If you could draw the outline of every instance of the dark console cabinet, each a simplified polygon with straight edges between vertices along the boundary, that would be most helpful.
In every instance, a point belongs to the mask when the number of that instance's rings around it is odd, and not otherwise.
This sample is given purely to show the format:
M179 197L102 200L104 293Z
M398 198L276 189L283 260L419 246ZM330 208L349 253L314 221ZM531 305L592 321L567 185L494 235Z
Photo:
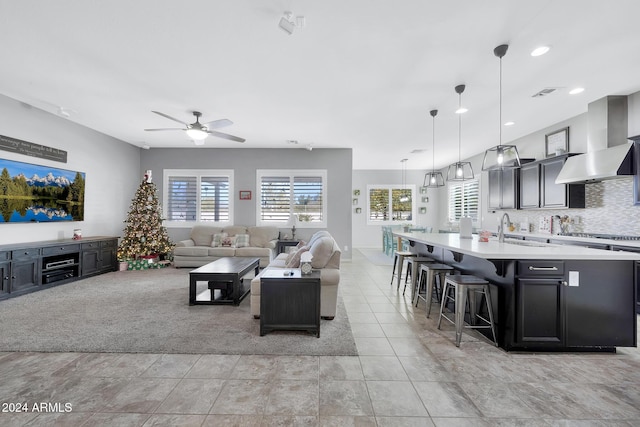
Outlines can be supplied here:
M111 271L113 271L116 260L117 241L115 240L108 240L82 243L82 276L86 276Z
M57 241L37 242L14 245L0 245L0 300L74 281L89 275L115 271L117 266L116 260L117 238L113 237L89 237L80 241L69 239Z

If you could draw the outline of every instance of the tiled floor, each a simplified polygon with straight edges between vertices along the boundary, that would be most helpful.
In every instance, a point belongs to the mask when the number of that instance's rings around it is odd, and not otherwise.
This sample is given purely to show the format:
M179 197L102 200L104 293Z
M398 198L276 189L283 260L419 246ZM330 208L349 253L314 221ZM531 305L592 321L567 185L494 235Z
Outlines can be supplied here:
M615 354L542 354L506 353L476 335L465 333L460 349L453 344L453 326L444 324L442 332L435 328L438 309L426 320L423 305L413 310L409 301L389 285L391 267L374 265L355 250L353 262L342 263L341 290L360 356L346 357L189 355L159 354L0 353L0 426L71 426L251 426L290 425L315 426L636 426L640 425L640 352L637 348L621 349ZM5 413L23 402L28 402L28 413Z

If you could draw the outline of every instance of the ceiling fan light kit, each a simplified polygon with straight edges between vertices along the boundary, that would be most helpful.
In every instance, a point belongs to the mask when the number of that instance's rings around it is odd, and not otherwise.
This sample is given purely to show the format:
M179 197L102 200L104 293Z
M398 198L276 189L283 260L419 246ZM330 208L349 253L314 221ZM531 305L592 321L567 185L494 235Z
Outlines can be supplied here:
M499 58L500 62L499 87L499 144L486 150L484 155L482 167L483 171L498 169L502 169L517 168L521 166L521 163L517 147L514 145L503 145L502 142L502 58L505 56L508 49L508 45L504 44L494 48L494 55Z
M160 131L181 130L185 132L189 138L195 141L202 141L210 135L216 136L220 138L226 139L238 142L245 142L246 139L224 133L210 130L231 125L234 123L227 119L220 119L204 123L200 123L199 120L202 114L198 111L193 111L192 114L196 117L196 121L190 124L161 112L155 111L151 111L154 113L176 122L183 124L186 128L167 128L145 129L145 131ZM203 144L195 144L199 146Z
M447 181L466 181L474 178L473 168L470 162L463 162L460 160L461 156L461 120L462 116L461 113L458 117L459 138L458 149L458 162L449 165L447 172ZM454 88L459 97L459 110L462 105L461 98L462 100L462 94L466 88L466 85L458 85Z

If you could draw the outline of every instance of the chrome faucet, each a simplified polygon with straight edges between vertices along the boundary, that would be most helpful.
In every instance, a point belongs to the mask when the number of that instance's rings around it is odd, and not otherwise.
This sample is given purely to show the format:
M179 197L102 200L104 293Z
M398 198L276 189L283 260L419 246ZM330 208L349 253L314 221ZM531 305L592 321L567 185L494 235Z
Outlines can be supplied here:
M504 220L506 216L507 222L507 227L511 222L509 216L506 212L505 212L501 218L498 228L498 239L500 243L504 243Z

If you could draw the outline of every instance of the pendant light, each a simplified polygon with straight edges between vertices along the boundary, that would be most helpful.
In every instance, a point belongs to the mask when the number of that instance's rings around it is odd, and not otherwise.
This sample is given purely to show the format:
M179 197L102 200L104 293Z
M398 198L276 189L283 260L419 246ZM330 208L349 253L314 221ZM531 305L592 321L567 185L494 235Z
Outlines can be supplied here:
M483 171L497 169L519 168L521 164L517 148L515 145L503 145L502 140L502 59L505 55L508 49L508 45L504 44L494 48L494 55L498 57L500 62L499 87L499 144L485 151L482 169Z
M441 172L435 170L435 118L438 113L438 110L431 110L430 114L432 117L433 121L432 150L432 170L425 174L423 186L430 188L435 188L444 186L444 180L443 176Z
M468 110L463 109L461 101L462 94L467 86L463 85L458 85L454 88L459 97L459 107L457 111L459 115L459 126L458 162L449 165L447 173L447 181L463 181L473 179L474 175L472 167L470 162L461 162L461 121L462 113Z
M410 199L408 192L407 194L406 185L406 162L409 160L405 158L401 160L403 168L402 173L402 194L399 199L400 202L405 203L411 200Z

